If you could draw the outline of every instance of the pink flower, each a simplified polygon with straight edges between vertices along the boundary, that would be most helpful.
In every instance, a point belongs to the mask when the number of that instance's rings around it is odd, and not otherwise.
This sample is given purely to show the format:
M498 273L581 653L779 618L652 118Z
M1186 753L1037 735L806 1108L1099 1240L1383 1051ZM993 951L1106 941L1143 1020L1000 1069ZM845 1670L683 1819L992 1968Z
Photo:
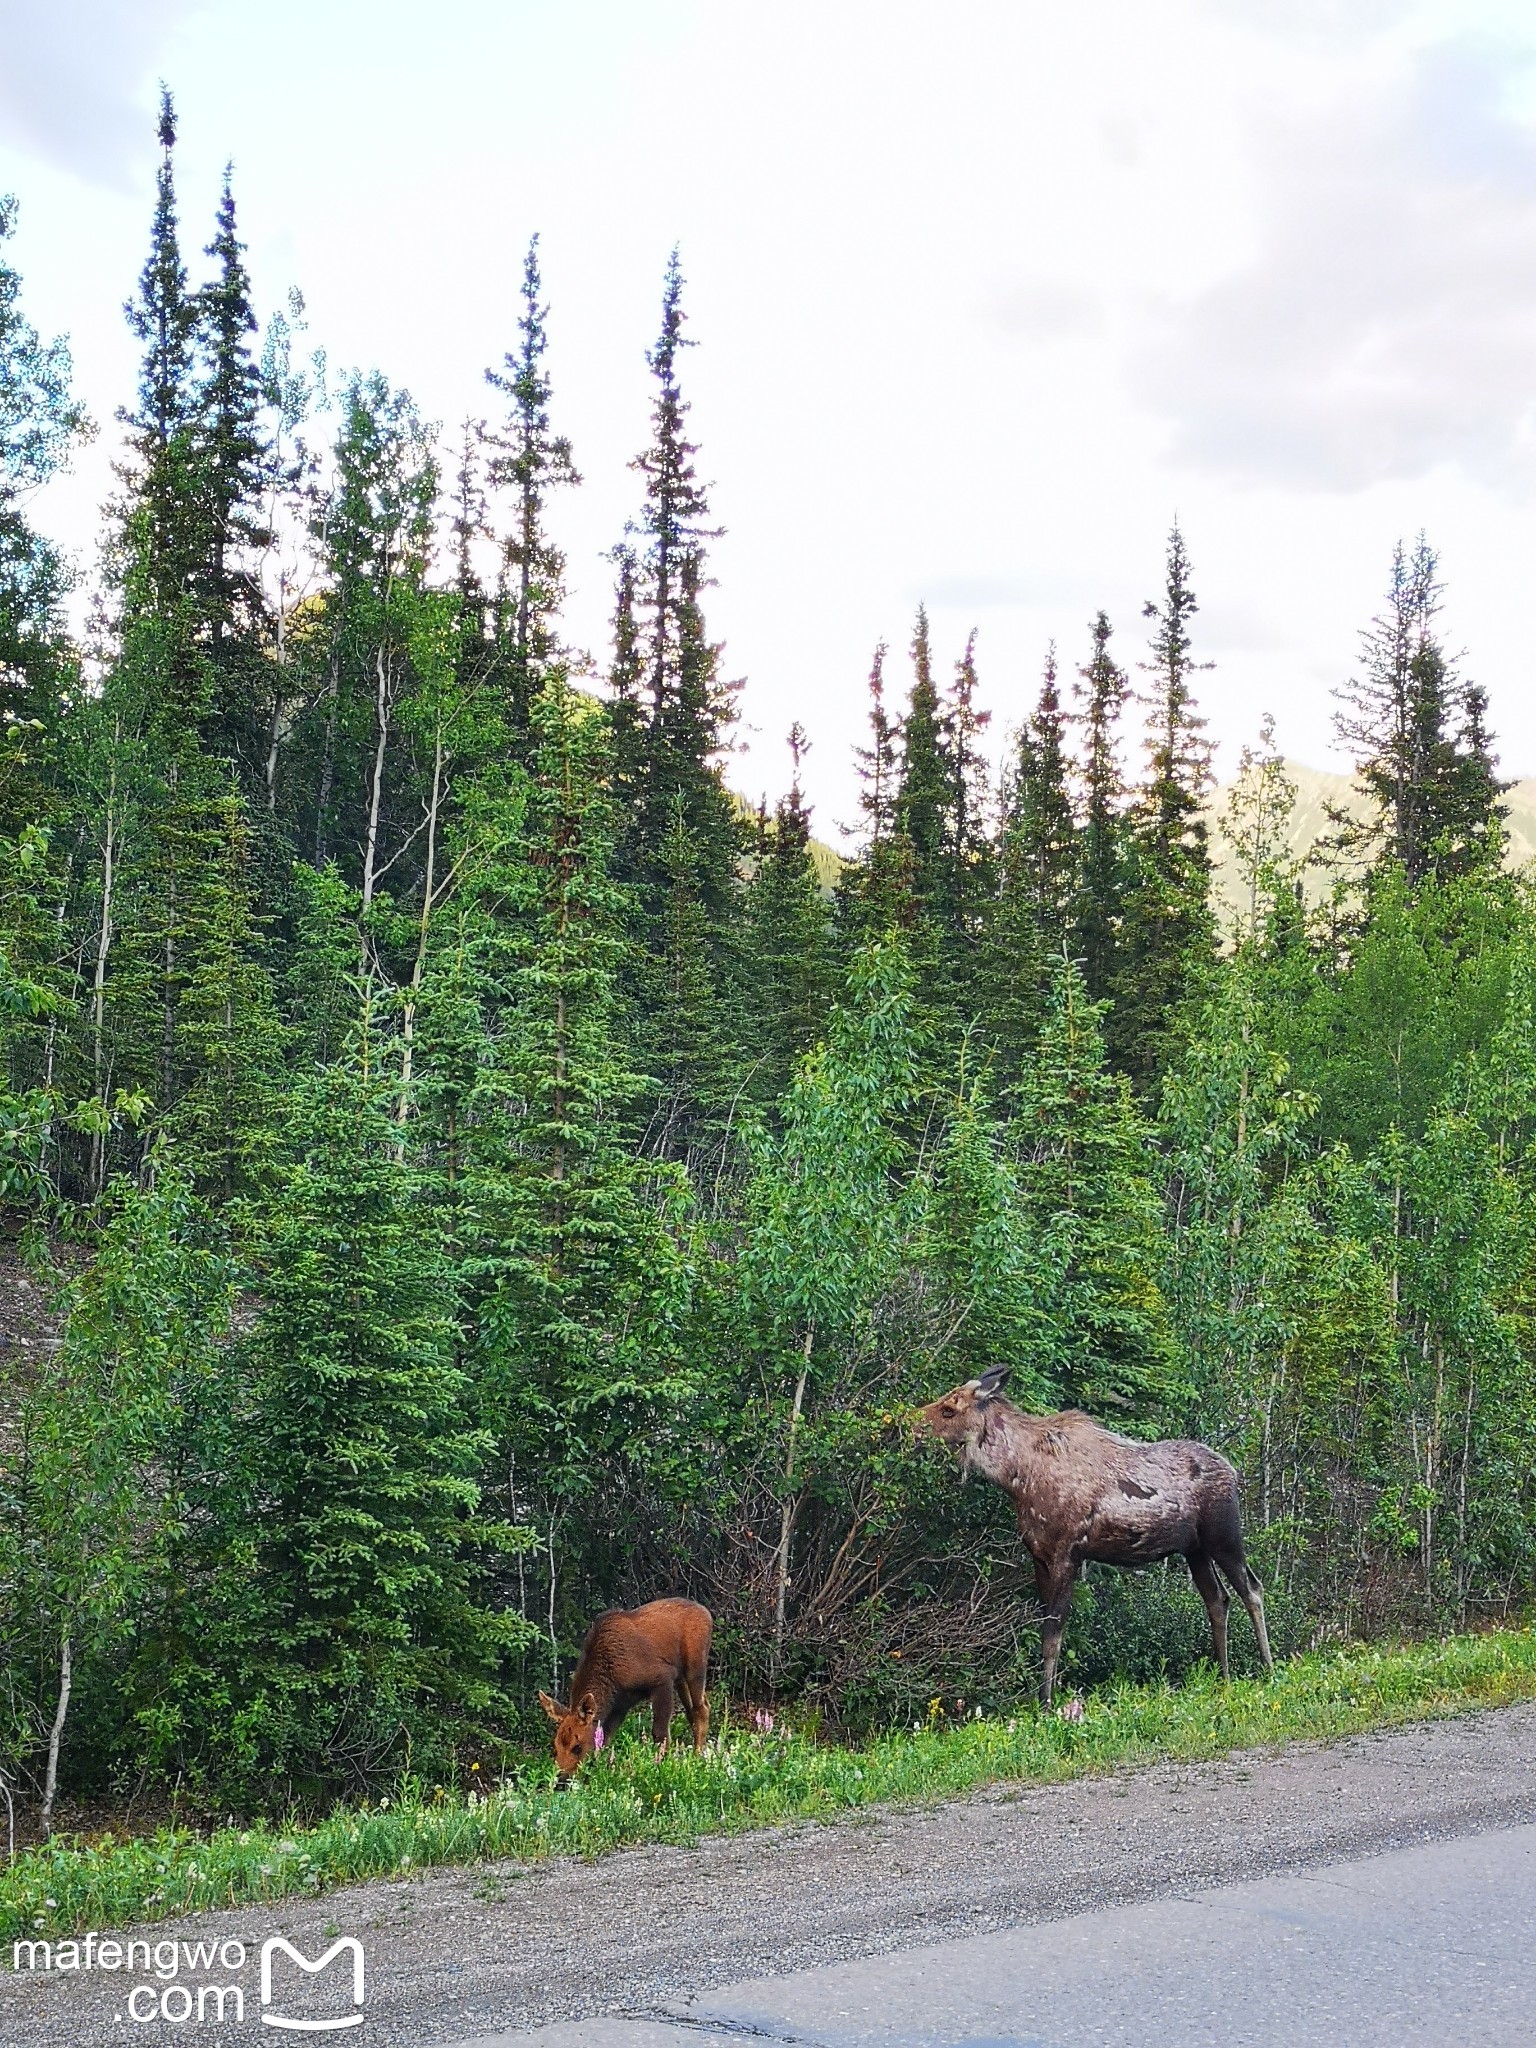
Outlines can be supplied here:
M1058 1709L1058 1715L1065 1720L1076 1723L1082 1720L1084 1712L1083 1701L1079 1698L1074 1698L1061 1705Z
M594 1738L594 1751L601 1751L605 1743L605 1730L600 1722L595 1729Z
M773 1731L775 1724L774 1716L762 1709L755 1709L753 1713L753 1723L759 1732L770 1735Z

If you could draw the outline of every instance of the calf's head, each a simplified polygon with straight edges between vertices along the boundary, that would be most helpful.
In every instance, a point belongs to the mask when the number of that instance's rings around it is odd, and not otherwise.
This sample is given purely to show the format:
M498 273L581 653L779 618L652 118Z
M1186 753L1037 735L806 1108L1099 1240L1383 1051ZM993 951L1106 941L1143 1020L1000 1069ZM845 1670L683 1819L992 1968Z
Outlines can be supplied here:
M984 1374L961 1385L919 1411L916 1424L918 1436L931 1435L964 1454L974 1451L985 1433L989 1407L995 1402L1011 1374L1012 1368L1005 1365L991 1368Z
M554 1749L558 1774L562 1783L568 1781L585 1761L603 1746L603 1735L594 1694L589 1690L570 1706L563 1705L541 1690L539 1700L549 1719L555 1724Z

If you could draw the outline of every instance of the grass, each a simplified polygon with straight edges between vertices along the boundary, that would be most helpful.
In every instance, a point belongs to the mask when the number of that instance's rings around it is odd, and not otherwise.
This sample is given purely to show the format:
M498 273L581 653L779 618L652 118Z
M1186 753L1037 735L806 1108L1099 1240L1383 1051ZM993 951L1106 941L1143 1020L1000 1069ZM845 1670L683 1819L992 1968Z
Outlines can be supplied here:
M1163 1759L1198 1759L1305 1738L1322 1739L1536 1697L1536 1631L1507 1629L1400 1647L1355 1647L1299 1657L1281 1665L1272 1684L1243 1679L1223 1688L1206 1666L1181 1688L1116 1686L1087 1696L1079 1720L1032 1710L1011 1718L944 1723L886 1734L859 1748L830 1747L793 1732L758 1733L730 1726L702 1758L680 1753L661 1760L641 1740L624 1740L563 1795L552 1787L552 1766L532 1764L484 1797L418 1793L374 1807L340 1809L319 1825L163 1833L144 1839L61 1840L24 1852L0 1872L0 1945L22 1938L168 1918L197 1910L316 1894L338 1885L484 1859L535 1861L556 1853L592 1856L627 1845L676 1843L803 1818L822 1818L882 1801L925 1801L1005 1779L1039 1783Z

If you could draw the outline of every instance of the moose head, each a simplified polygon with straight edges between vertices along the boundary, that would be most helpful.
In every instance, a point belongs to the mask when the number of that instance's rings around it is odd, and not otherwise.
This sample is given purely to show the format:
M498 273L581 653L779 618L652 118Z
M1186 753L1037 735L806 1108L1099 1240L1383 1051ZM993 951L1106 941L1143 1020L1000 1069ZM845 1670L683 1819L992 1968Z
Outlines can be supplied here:
M594 1692L587 1690L569 1707L540 1691L539 1701L550 1720L555 1724L554 1747L558 1774L562 1783L571 1779L582 1764L604 1745L604 1733Z
M918 1433L928 1433L957 1449L967 1452L976 1446L984 1433L988 1409L998 1399L1013 1370L1012 1366L1001 1365L990 1368L979 1377L964 1383L918 1412Z

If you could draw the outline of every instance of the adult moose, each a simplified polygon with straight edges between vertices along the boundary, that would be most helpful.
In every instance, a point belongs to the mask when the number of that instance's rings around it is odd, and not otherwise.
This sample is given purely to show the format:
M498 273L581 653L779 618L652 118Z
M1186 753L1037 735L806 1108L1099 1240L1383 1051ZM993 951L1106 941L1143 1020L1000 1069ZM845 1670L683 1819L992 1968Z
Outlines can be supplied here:
M571 1683L571 1704L567 1707L541 1691L539 1701L555 1725L554 1748L560 1783L568 1781L585 1760L612 1738L630 1711L644 1700L651 1704L653 1740L664 1755L679 1694L688 1717L696 1753L702 1752L708 1732L707 1670L712 1634L712 1615L703 1605L684 1599L666 1597L629 1610L609 1610L590 1626Z
M1236 1473L1230 1463L1203 1443L1187 1440L1140 1442L1107 1430L1078 1410L1043 1416L1028 1415L1000 1396L1012 1369L1001 1365L962 1385L920 1411L920 1425L961 1453L962 1473L978 1472L1008 1492L1015 1506L1021 1538L1034 1560L1038 1596L1044 1615L1042 1701L1051 1704L1062 1636L1075 1579L1088 1561L1133 1568L1182 1554L1207 1608L1215 1657L1224 1680L1228 1675L1226 1578L1249 1612L1266 1671L1273 1672L1259 1581L1245 1562Z

